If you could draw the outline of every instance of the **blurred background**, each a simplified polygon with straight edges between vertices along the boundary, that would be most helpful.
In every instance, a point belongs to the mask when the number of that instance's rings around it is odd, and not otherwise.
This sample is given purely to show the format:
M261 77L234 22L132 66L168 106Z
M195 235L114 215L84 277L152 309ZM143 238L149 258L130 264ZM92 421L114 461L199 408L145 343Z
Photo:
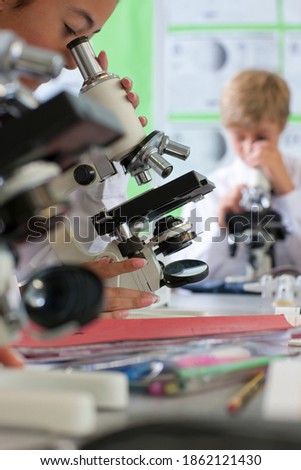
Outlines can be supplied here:
M121 77L129 76L134 82L133 88L140 98L139 115L145 115L148 119L147 133L155 129L164 131L173 139L191 147L191 155L186 162L173 160L174 168L170 180L192 169L207 175L218 166L226 164L231 157L219 117L219 104L220 92L226 80L240 70L247 68L263 68L280 73L287 81L292 93L291 114L288 125L282 137L281 146L286 154L301 158L301 10L298 0L182 0L120 0L118 6L108 22L92 41L95 51L106 50L109 61L109 71L116 73ZM49 85L42 86L38 91L39 98L46 98L61 87L77 93L82 81L77 71L65 71L62 76ZM137 194L139 190L132 178L129 183L129 197Z

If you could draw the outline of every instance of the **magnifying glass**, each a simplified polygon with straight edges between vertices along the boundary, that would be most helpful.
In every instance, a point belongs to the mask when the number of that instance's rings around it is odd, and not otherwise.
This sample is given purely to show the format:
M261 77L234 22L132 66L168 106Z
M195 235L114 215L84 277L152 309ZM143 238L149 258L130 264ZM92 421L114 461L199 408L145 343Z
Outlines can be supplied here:
M171 288L181 287L182 286L200 281L206 278L209 272L209 266L204 262L199 260L191 259L184 260L180 260L170 263L164 267L163 272L164 277L166 285Z

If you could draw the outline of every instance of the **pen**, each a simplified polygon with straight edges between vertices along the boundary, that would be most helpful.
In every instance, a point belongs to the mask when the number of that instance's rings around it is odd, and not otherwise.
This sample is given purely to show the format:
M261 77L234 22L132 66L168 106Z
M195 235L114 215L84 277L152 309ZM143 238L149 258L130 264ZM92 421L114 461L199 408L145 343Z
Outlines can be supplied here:
M265 371L259 371L253 378L242 387L240 391L231 398L227 405L227 409L229 413L234 413L240 410L249 399L253 396L265 379Z

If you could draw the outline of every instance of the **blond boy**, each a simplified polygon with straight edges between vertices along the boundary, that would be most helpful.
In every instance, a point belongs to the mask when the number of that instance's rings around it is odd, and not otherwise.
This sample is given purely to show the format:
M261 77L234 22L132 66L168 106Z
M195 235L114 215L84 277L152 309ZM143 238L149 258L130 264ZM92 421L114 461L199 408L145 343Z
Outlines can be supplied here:
M251 168L259 168L270 182L272 198L272 206L281 216L288 233L285 240L275 242L275 266L289 265L301 270L301 160L283 155L279 148L279 138L286 125L289 112L290 92L284 80L277 74L260 70L246 70L235 75L223 88L221 100L221 118L229 139L230 146L235 157L230 165L220 168L208 177L216 184L216 189L200 203L187 205L183 212L183 216L190 219L199 235L197 240L184 252L187 257L198 258L208 263L210 271L209 279L223 279L229 276L240 276L245 274L248 253L245 246L241 243L234 257L230 257L225 217L227 213L241 213L242 189L250 185Z

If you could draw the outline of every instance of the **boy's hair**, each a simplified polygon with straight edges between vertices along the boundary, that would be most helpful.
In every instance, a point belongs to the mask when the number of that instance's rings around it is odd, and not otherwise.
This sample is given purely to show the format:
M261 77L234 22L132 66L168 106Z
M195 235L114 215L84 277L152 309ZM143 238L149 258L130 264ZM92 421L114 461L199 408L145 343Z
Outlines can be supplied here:
M289 89L285 81L278 75L274 73L262 70L246 70L239 73L227 82L222 92L221 103L221 116L223 125L227 128L236 127L242 127L251 128L260 124L264 121L267 121L279 124L283 130L286 124L289 113L290 93Z

